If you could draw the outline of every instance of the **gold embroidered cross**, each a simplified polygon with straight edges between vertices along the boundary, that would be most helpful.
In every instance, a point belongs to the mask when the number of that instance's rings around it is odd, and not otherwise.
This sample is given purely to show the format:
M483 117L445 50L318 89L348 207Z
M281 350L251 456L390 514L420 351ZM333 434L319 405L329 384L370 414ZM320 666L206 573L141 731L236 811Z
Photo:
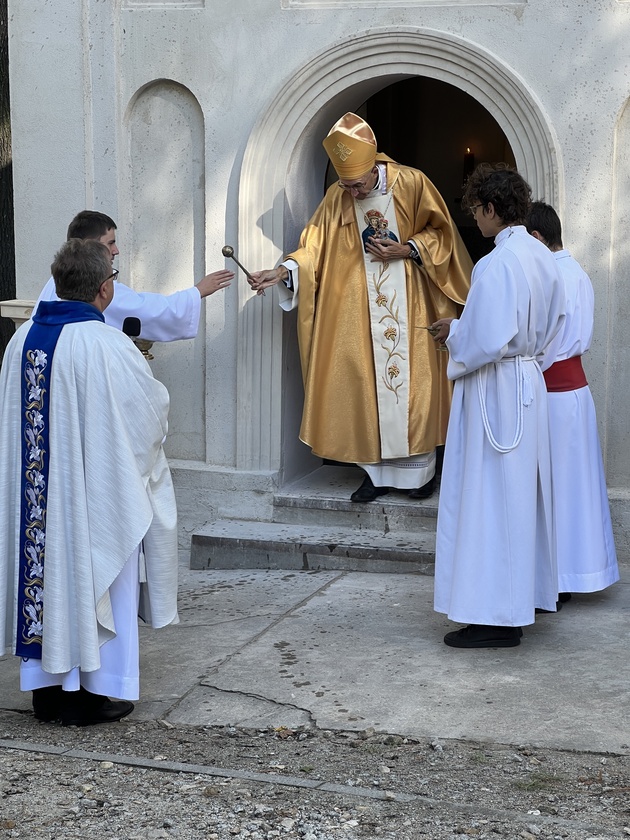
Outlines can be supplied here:
M340 141L333 150L334 154L338 155L341 161L346 161L349 156L351 155L353 150Z

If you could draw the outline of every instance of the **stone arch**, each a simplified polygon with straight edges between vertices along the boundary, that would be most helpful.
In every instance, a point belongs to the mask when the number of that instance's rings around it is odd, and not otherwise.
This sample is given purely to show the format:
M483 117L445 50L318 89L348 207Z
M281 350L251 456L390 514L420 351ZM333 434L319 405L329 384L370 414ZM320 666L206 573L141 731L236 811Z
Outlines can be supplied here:
M245 265L272 267L282 255L285 245L294 246L299 232L321 196L326 157L320 142L331 124L341 115L395 81L417 75L439 79L460 88L481 103L497 120L513 149L518 168L530 182L535 195L545 196L552 205L559 202L557 143L541 106L523 80L487 51L466 40L436 31L406 28L372 29L334 45L303 67L277 94L254 126L245 151L241 173L239 203L239 249ZM247 286L242 285L239 321L238 414L252 419L237 432L238 466L243 469L277 469L281 468L282 416L279 397L282 393L282 313L274 301L254 301Z

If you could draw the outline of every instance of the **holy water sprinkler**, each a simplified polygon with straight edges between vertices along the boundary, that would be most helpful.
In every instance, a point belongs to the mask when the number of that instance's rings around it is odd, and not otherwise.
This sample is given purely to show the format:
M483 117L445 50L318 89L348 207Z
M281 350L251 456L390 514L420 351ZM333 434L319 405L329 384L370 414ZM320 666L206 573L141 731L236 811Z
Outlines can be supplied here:
M222 249L222 253L225 257L230 258L234 261L245 274L249 278L253 280L252 276L239 261L234 254L234 248L229 245L225 245Z
M229 245L225 245L222 249L222 254L227 258L231 258L250 280L255 280L252 276L239 261L234 254L234 248ZM265 295L264 290L260 290L259 294Z

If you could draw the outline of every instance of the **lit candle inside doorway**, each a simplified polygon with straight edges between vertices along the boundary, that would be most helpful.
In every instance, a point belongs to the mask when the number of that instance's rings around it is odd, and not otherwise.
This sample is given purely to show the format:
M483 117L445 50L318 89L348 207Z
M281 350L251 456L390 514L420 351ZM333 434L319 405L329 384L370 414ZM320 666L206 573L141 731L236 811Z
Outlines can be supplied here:
M466 152L464 156L463 173L463 181L464 185L473 171L475 167L475 155L468 146Z

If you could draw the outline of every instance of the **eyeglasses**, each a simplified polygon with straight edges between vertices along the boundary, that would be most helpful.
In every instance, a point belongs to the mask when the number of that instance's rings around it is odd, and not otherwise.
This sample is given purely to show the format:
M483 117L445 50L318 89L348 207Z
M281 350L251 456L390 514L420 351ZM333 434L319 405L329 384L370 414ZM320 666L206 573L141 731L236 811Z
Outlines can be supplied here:
M372 174L370 171L369 175L360 181L350 184L343 183L342 181L338 181L338 187L347 191L364 191L366 188Z
M106 281L110 279L116 280L117 277L120 271L116 269L112 269L112 274L108 276L105 280Z
M483 203L479 203L475 205L472 205L469 209L470 214L474 217L478 208L484 206Z

